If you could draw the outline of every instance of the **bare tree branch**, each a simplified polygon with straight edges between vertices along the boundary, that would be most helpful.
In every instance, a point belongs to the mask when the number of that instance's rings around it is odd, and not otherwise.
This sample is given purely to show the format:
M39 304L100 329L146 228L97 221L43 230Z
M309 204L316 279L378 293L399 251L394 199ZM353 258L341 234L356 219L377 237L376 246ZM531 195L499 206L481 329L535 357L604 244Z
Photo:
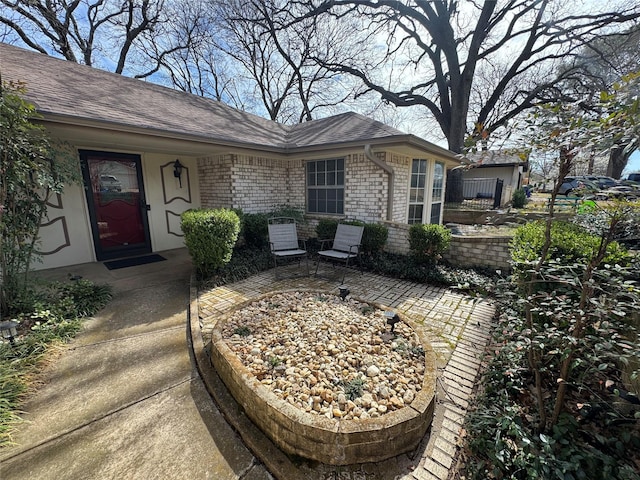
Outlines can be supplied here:
M591 6L589 10L558 0L518 0L477 2L412 0L333 0L329 1L293 0L290 7L292 13L288 26L326 15L338 23L354 17L374 24L365 41L378 44L385 25L387 50L380 68L371 69L372 62L354 62L350 59L336 61L317 58L321 64L335 71L346 72L358 78L368 91L376 92L385 100L400 106L422 105L431 112L448 140L450 150L461 152L467 140L471 140L478 125L482 126L483 134L495 132L539 100L562 90L554 87L564 80L557 70L561 60L576 56L580 48L595 38L618 34L640 19L640 6L626 2L610 2ZM401 64L413 66L413 76L399 75L391 80L384 73ZM492 82L479 84L483 74L501 64L502 77L485 77Z

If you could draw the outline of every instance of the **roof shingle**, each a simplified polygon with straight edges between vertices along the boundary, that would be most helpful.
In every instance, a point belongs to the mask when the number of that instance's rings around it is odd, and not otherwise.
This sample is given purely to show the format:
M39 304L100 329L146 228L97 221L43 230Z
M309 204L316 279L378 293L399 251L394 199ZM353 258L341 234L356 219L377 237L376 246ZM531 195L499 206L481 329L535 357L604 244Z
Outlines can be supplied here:
M404 141L420 148L430 150L454 159L452 153L415 136L406 134L382 123L352 112L290 126L281 124L231 107L223 103L140 80L126 77L6 44L0 43L0 71L3 81L24 81L27 88L26 97L46 119L81 124L93 122L116 129L143 131L156 135L188 137L207 142L235 146L273 150L285 152L305 147L335 145L352 142L365 143L372 140Z

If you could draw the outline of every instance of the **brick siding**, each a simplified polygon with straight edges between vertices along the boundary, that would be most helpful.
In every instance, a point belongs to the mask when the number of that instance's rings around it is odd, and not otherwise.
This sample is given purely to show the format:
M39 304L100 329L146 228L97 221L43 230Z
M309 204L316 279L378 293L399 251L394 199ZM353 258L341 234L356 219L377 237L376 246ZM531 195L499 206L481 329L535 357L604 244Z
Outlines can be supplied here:
M201 195L201 204L203 208L229 208L232 204L232 168L235 155L228 154L198 159L198 176Z
M510 264L509 243L512 237L495 237L465 236L453 235L449 250L444 254L444 258L452 264L463 267L485 267L507 271L511 268Z

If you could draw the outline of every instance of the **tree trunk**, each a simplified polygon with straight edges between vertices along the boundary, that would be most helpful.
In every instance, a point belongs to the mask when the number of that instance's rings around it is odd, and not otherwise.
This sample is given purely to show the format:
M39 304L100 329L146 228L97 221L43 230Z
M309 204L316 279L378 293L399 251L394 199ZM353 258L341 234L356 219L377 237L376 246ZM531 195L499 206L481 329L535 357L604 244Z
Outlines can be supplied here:
M611 148L609 156L609 160L607 168L607 176L617 179L619 179L628 162L631 152L626 152L624 146L617 145Z
M461 168L456 168L448 171L447 176L445 195L445 203L462 203L464 199L463 196L463 173Z

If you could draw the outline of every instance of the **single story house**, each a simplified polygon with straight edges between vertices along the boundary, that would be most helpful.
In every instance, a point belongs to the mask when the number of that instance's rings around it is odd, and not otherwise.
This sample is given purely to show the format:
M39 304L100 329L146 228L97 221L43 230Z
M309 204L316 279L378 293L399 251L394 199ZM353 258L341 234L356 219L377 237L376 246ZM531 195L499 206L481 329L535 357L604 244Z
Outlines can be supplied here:
M47 219L41 227L39 248L44 260L34 268L49 268L131 256L182 247L184 243L180 225L180 213L191 208L238 208L251 213L271 211L276 204L303 208L309 219L307 235L323 216L385 223L390 228L389 251L407 251L406 235L409 223L441 223L447 169L460 165L454 154L425 140L351 112L296 125L283 125L212 100L0 43L0 71L3 81L26 82L26 99L35 105L50 136L72 144L83 172L84 185L71 185L49 206Z
M523 186L529 167L529 161L513 151L489 150L466 154L465 158L469 163L469 167L463 171L464 188L464 195L465 199L486 195L493 194L495 186L495 179L502 180L503 184L500 205L504 205L511 201L514 192Z

